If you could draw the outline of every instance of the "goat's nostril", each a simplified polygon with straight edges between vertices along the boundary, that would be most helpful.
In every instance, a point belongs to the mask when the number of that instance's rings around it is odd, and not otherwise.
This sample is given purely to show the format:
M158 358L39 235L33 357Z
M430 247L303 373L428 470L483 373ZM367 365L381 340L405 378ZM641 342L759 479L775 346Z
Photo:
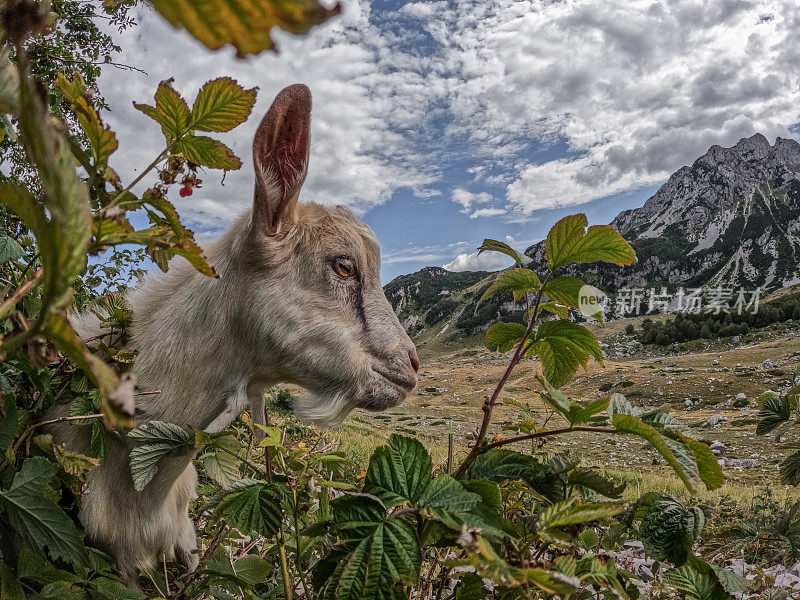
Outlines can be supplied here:
M415 349L409 350L409 357L411 365L416 374L419 370L419 359Z

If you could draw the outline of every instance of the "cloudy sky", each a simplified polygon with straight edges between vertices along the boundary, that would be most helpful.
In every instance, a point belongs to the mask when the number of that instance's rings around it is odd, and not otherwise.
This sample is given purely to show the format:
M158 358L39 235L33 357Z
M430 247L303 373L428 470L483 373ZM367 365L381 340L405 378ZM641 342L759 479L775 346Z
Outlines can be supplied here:
M223 138L244 161L244 168L225 177L213 170L203 174L204 186L189 198L172 197L182 216L205 240L217 236L252 200L251 141L256 125L277 91L294 81L308 84L314 97L311 168L302 199L350 206L375 230L383 246L383 280L430 265L445 265L455 270L504 267L504 259L473 252L484 237L502 238L522 249L543 236L557 218L580 210L587 212L591 223L607 223L621 210L641 205L674 170L702 155L711 144L732 145L740 138L760 131L768 137L798 137L800 118L800 5L794 0L530 0L450 0L417 2L342 0L343 14L301 38L277 32L280 51L238 61L230 49L212 53L144 7L139 13L139 26L120 35L121 61L145 70L146 74L107 69L100 86L113 110L107 117L122 142L111 163L127 181L156 156L162 143L159 127L132 107L130 100L150 101L159 80L175 77L174 85L191 103L198 88L208 79L226 75L260 91L253 118Z

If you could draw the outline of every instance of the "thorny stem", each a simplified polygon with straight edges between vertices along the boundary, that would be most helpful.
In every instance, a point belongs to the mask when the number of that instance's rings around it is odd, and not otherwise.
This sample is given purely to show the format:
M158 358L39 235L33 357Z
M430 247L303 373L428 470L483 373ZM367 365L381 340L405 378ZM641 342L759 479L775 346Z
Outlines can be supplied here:
M279 548L281 567L282 576L284 587L284 591L286 600L292 600L293 595L290 576L289 574L288 563L285 546L285 542L283 532L283 525L281 521L278 533L279 533Z
M112 199L108 206L113 206L127 193L137 184L154 168L166 157L169 147L168 147L163 150L149 166L145 169L125 188Z
M457 481L463 476L469 466L479 454L485 451L484 443L495 405L498 398L513 370L522 358L524 349L529 336L537 319L543 293L551 274L548 274L537 293L535 304L524 334L517 347L514 355L490 398L483 408L484 414L479 433L470 452L454 474L452 475Z
M626 433L628 432L618 430L611 428L594 427L576 426L576 427L557 429L530 434L502 440L484 445L482 451L486 451L513 443L534 439L548 437L573 432L611 433Z

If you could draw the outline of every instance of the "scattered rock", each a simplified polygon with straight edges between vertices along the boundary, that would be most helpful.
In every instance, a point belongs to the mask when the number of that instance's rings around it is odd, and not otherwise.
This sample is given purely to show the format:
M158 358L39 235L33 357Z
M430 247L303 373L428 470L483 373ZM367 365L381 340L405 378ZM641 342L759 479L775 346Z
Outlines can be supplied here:
M735 399L738 400L746 400L747 398L746 394L742 393L738 393Z
M760 466L760 461L756 459L738 459L721 457L719 460L719 464L724 468L746 469L755 468Z
M716 359L714 359L711 364L713 365L711 366L715 366L719 364L719 361Z
M727 418L719 414L715 414L710 417L706 422L706 426L717 427L721 423L728 420Z
M725 453L726 449L725 445L720 442L716 440L711 443L709 447L712 453L716 456L721 456Z
M761 365L762 369L773 369L776 367L775 366L774 362L770 359L766 359Z

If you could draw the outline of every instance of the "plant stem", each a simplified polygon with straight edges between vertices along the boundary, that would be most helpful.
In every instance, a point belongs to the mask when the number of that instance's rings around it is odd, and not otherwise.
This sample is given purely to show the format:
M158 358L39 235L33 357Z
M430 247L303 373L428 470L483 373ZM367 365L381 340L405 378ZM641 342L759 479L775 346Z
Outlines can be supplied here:
M220 542L223 534L227 528L227 524L222 520L219 530L201 558L200 563L206 560L214 551ZM185 594L188 588L200 574L199 565L196 570L189 574L180 590L170 599L172 600L180 600Z
M37 284L43 273L43 269L40 267L35 271L33 275L24 282L5 300L0 305L0 319L4 319L21 299Z
M491 449L501 447L512 443L552 436L573 432L612 433L623 434L628 432L617 430L613 428L592 427L580 426L576 427L557 429L520 436L499 441L487 444L482 447L481 452L487 451Z
M279 530L279 548L281 567L282 576L284 587L284 591L286 600L292 600L293 595L290 576L289 574L288 563L285 546L285 542L283 532L283 524L281 523Z
M108 206L113 206L127 193L149 173L154 168L164 159L169 149L169 146L164 149L148 167L141 172L139 176L134 179L131 183L113 198Z
M523 356L523 349L537 319L544 289L550 277L549 273L538 291L534 308L527 325L525 333L518 344L514 355L489 400L483 407L484 415L479 433L471 450L453 476L457 480L463 477L468 467L483 450L483 446L496 402L511 373Z

